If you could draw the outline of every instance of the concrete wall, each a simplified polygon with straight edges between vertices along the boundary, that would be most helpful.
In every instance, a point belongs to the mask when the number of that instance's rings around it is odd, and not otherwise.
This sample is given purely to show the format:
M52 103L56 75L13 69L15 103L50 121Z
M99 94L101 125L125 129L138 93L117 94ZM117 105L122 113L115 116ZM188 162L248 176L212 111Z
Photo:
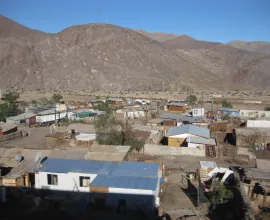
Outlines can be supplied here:
M270 121L264 120L248 120L247 123L247 127L256 128L262 127L263 128L270 128Z
M93 174L73 173L54 173L40 172L36 174L35 175L35 188L40 189L42 189L42 186L47 187L49 187L50 190L69 191L77 191L77 189L74 182L75 181L79 189L79 191L84 192L89 192L89 187L80 187L79 177L82 176L86 177L90 177L90 183L94 180L97 175L98 174ZM47 174L53 174L58 176L58 184L56 185L48 185Z
M205 149L201 148L200 149L196 148L180 147L171 147L163 145L152 145L146 144L144 148L144 154L148 155L165 156L172 155L176 156L185 155L196 156L201 157L205 157Z

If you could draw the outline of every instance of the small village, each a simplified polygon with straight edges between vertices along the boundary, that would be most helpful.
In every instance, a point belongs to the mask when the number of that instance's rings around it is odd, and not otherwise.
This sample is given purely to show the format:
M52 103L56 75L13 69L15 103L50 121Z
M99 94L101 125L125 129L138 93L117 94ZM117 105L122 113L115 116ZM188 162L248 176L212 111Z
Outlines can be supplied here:
M124 219L138 219L142 218L157 219L252 219L259 215L263 220L269 218L270 200L270 112L264 109L254 110L253 106L262 104L255 101L243 101L247 109L235 109L229 101L220 96L214 96L203 100L189 93L182 99L154 99L118 97L91 97L87 102L75 101L67 101L59 94L54 94L54 102L45 104L36 102L18 103L20 114L5 118L0 124L0 154L1 200L0 219L13 212L15 216L31 216L35 218L46 213L57 213L62 217L67 219L71 216L79 216L83 219L105 219L109 218ZM2 104L10 102L6 97L2 96Z

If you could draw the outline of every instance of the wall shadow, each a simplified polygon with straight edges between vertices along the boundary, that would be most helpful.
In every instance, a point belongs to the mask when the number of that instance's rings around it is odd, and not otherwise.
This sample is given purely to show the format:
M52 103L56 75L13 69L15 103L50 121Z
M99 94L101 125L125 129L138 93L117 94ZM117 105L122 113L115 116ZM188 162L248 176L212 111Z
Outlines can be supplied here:
M5 203L1 203L0 212L0 219L6 220L9 219L45 220L58 218L61 219L108 219L158 219L158 210L155 206L155 197L152 195L129 195L117 193L98 193L100 192L92 193L59 191L47 190L39 190L28 188L6 187L6 197L7 201ZM2 188L0 188L1 194L2 192Z

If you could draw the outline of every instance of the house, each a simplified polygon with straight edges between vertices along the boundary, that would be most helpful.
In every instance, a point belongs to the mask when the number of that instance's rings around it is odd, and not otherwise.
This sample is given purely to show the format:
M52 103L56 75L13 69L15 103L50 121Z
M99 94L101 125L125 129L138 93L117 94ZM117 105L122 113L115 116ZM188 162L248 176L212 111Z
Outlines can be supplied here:
M270 128L237 128L235 129L236 141L236 146L241 147L252 147L256 145L267 145L267 143L270 143Z
M115 106L119 105L123 105L123 99L119 98L108 98L107 101L110 105L117 105Z
M9 124L14 124L18 125L22 124L31 125L36 123L36 114L30 113L26 112L28 113L24 113L16 116L6 118L6 122Z
M195 108L194 110L193 108L191 112L192 116L197 117L204 117L205 112L204 109L205 108Z
M134 124L133 123L132 128L135 132L138 138L142 138L145 140L146 144L159 144L162 139L164 135L164 128L162 127L155 127L155 128L150 126L144 125ZM150 132L150 136L149 134Z
M96 106L101 103L105 103L105 100L97 99L93 99L91 100L90 100L87 102L93 106Z
M240 114L239 110L235 110L230 108L222 107L220 108L219 108L217 113L220 117L224 116L235 117L239 117L240 115Z
M187 110L188 109L188 105L182 102L171 102L167 103L167 110L170 111L176 111L183 112Z
M179 125L183 124L187 124L192 123L199 122L201 121L201 117L194 117L185 115L177 114L160 114L160 118L163 119L165 119L164 122L164 126L168 126L166 124L170 122L176 122L176 124L177 126L178 122L179 124ZM175 124L175 123L171 123L171 124ZM166 119L167 122L165 122ZM182 123L180 123L179 122L180 122Z
M72 112L68 112L68 113L66 111L62 112L58 111L55 109L50 109L48 110L42 111L37 114L36 118L36 122L41 124L42 123L51 123L56 121L67 117L68 114L68 117L69 117L74 114Z
M148 120L147 125L150 126L155 127L159 127L163 125L163 121L165 121L163 119L155 118L154 119Z
M14 124L2 123L0 123L0 136L10 134L18 131L18 125Z
M137 210L141 207L146 213L153 214L159 204L160 180L162 176L162 168L160 163L146 162L131 162L127 161L117 162L109 162L93 161L79 160L61 159L47 158L41 165L39 169L35 171L35 189L44 189L56 191L64 193L76 192L85 193L85 200L100 206L117 210L122 204L127 211Z
M199 146L211 145L215 146L216 144L215 140L211 139L210 138L210 133L209 129L200 127L193 125L181 125L183 126L179 126L170 128L165 136L168 138L168 146L173 146L178 147L182 146L195 148Z
M136 119L141 117L145 117L145 111L143 109L139 108L130 108L132 107L128 108L116 110L115 115L117 119L121 119L124 120L128 118L129 119Z
M93 141L96 140L97 134L96 135L96 130L93 124L86 124L76 123L74 124L70 124L68 127L68 132L75 135L74 136L74 137L77 143L77 145L85 145L87 146L92 145Z
M240 110L240 118L243 119L257 119L270 118L270 111L266 111L250 110Z

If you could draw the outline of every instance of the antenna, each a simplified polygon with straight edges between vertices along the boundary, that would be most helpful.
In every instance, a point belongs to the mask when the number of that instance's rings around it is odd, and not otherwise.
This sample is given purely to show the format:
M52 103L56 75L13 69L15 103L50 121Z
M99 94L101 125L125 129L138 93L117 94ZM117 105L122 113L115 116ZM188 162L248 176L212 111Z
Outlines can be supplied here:
M41 154L41 152L38 152L35 157L35 161L37 164L37 168L41 167L40 166Z

